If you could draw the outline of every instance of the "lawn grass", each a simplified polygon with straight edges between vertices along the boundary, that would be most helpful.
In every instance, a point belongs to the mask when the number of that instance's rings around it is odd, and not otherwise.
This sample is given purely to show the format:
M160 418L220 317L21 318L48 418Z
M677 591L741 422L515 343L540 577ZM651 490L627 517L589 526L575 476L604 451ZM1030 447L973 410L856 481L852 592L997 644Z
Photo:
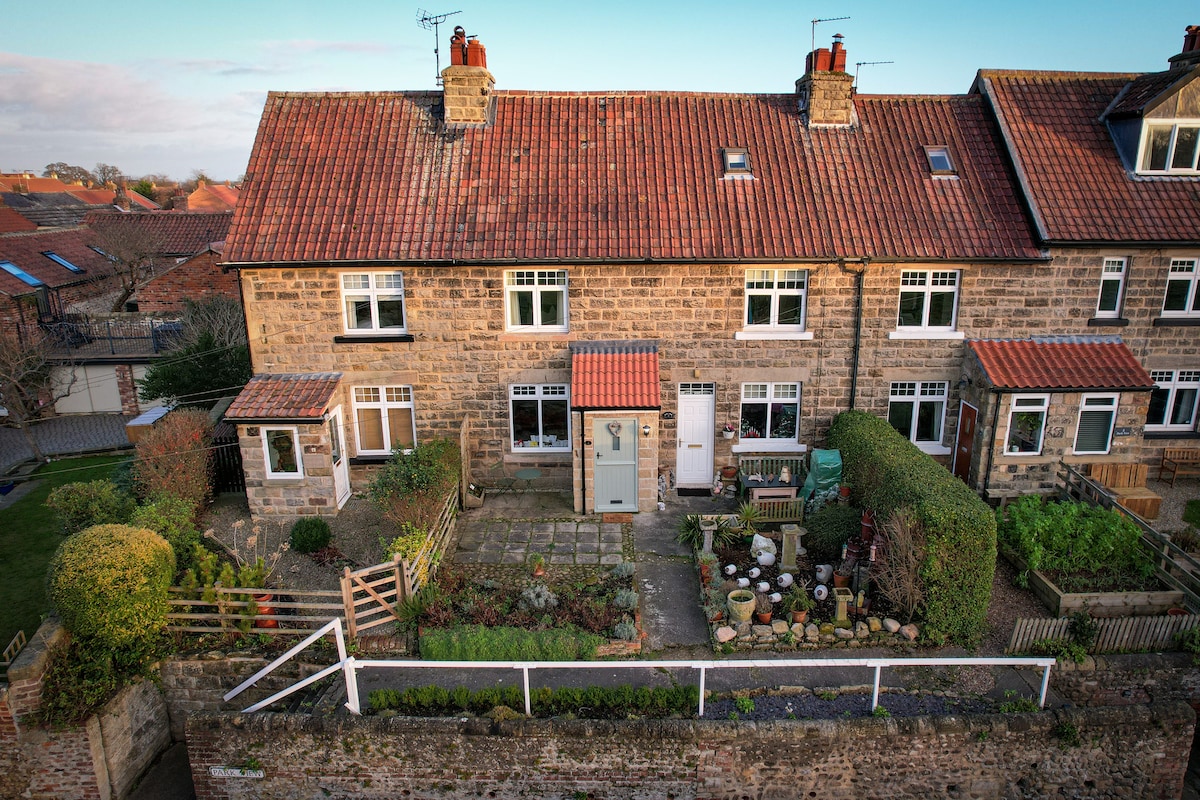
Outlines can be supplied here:
M1200 498L1187 501L1183 515L1183 521L1200 529Z
M115 465L130 458L126 455L64 459L42 467L33 477L41 483L11 506L0 511L0 563L3 567L0 591L0 647L6 647L19 630L24 630L27 637L32 637L48 608L45 593L45 576L48 562L63 539L55 516L43 503L55 487L68 483L98 480L108 477Z

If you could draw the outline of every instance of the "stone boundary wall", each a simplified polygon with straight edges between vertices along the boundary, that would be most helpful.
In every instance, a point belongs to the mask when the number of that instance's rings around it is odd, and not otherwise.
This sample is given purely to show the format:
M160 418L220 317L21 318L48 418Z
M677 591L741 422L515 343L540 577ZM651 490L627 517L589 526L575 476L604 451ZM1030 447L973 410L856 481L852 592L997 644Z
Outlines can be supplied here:
M1051 672L1051 687L1079 706L1122 706L1179 699L1200 709L1200 670L1190 654L1182 653L1144 654L1090 656L1081 665L1061 660Z
M1105 798L1179 798L1192 741L1195 715L1187 704L1176 701L1118 708L1082 708L1013 715L765 722L668 720L632 721L440 719L320 717L273 714L242 716L203 714L189 716L187 730L189 754L198 800L332 796L343 798L560 798L585 795L593 800L677 798L818 797L828 800L912 797L1048 797L1063 793Z

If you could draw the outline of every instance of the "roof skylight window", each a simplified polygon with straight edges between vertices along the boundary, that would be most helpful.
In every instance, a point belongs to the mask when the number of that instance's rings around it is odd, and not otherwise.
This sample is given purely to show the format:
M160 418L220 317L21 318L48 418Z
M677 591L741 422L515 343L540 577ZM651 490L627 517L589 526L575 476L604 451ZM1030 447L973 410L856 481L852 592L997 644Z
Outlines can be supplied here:
M45 286L44 282L37 278L32 276L9 261L0 261L0 268L32 287L36 287Z
M926 146L925 151L928 162L932 176L956 176L957 172L955 168L947 147L943 146Z
M52 251L44 251L42 254L72 272L77 273L84 273L83 269L75 265Z
M723 167L725 175L730 176L749 176L751 172L749 161L748 152L746 148L722 148Z

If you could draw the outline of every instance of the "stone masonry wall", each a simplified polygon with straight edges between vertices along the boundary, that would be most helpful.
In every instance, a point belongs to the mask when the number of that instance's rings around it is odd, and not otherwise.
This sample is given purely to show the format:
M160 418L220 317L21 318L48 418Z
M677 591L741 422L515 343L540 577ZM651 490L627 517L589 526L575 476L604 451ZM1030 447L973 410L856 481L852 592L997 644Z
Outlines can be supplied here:
M1048 797L1062 792L1097 798L1177 798L1181 792L1196 715L1182 702L1122 708L1076 709L1034 714L957 717L758 722L676 720L604 722L573 720L492 722L486 719L320 718L270 714L242 717L195 715L188 722L189 757L199 800L250 797L336 796L346 798L559 798L585 794L594 800L671 798L818 797L833 800L911 797ZM213 770L248 765L262 770L263 777L217 777Z
M1179 700L1200 708L1200 670L1192 655L1183 653L1159 653L1155 654L1110 655L1087 657L1082 665L1062 660L1052 671L1052 687L1079 706L1117 706Z

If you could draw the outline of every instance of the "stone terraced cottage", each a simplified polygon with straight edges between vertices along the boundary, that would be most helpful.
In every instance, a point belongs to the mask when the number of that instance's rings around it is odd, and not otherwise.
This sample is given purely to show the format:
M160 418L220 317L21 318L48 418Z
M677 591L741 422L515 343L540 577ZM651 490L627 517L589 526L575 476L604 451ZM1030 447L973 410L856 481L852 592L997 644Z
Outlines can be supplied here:
M780 94L497 91L482 45L456 32L440 92L273 93L268 97L224 255L241 278L255 377L227 412L238 428L252 511L258 515L332 514L392 451L470 427L472 479L484 485L536 467L536 487L572 489L578 512L653 510L661 476L680 487L711 487L720 467L750 454L801 455L821 441L833 415L852 407L878 414L988 497L1048 488L1057 461L1154 461L1162 445L1195 439L1200 360L1192 327L1200 319L1197 139L1196 31L1189 27L1184 52L1156 76L982 71L968 94L947 96L856 95L841 40L811 53L793 91ZM1039 366L1024 384L991 366L1014 354Z

